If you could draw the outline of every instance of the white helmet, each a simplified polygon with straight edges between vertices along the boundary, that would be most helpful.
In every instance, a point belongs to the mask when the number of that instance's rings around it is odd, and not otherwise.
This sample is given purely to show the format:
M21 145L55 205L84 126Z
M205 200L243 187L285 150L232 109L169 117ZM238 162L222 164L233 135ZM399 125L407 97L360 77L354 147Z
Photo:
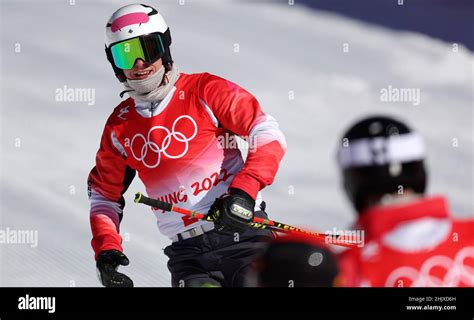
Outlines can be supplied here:
M130 64L134 63L136 58L141 58L150 63L154 63L157 59L162 58L165 68L170 69L173 63L170 52L171 39L170 30L163 17L159 14L157 10L149 6L141 4L132 4L123 7L114 12L106 25L105 40L105 47L107 57L113 68L116 76L122 82L126 80L123 69L131 69ZM119 49L119 44L132 39L134 42L127 44L127 50L125 53ZM130 53L130 45L134 45L138 46L137 51ZM140 51L140 54L135 53Z

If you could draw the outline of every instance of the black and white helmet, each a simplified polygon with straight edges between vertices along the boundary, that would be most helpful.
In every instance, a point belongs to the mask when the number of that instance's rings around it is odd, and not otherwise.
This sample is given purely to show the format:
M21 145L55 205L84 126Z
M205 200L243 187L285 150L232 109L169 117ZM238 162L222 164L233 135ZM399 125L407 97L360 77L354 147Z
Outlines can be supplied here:
M393 193L400 193L409 188L415 192L421 194L425 192L427 176L424 165L425 153L425 146L422 137L417 133L413 131L404 123L386 116L373 116L361 120L351 126L341 139L337 154L338 163L342 172L344 188L349 198L359 212L365 209L367 199Z
M302 235L293 235L289 236L282 236L272 241L262 252L253 263L252 267L256 277L256 286L263 287L331 287L341 285L339 274L340 272L335 255L331 252L329 248L308 236Z

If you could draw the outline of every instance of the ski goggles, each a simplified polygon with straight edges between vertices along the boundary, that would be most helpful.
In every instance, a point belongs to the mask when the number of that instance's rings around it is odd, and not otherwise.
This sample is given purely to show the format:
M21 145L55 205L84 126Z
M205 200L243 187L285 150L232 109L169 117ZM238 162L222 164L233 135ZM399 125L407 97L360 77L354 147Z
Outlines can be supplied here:
M132 69L137 59L141 59L151 64L155 62L165 54L165 50L160 33L150 33L152 34L145 35L130 39L111 45L110 50L115 66L121 69Z

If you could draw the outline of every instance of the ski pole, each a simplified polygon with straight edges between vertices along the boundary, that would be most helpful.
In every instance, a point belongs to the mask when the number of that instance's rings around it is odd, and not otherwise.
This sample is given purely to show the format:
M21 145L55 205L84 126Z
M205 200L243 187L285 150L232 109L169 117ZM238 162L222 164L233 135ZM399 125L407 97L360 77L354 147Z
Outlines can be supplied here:
M320 241L327 243L327 238L330 237L337 240L333 240L329 243L336 245L347 247L352 247L357 246L357 243L340 239L337 236L329 234L324 234L306 230L292 226L287 224L264 218L254 217L251 223L249 223L249 227L256 229L266 229L291 234L293 233L298 234L305 234L313 237ZM209 221L213 221L211 217L205 214L200 213L179 207L169 203L147 197L139 192L135 195L134 203L140 203L165 211L179 213L194 218Z

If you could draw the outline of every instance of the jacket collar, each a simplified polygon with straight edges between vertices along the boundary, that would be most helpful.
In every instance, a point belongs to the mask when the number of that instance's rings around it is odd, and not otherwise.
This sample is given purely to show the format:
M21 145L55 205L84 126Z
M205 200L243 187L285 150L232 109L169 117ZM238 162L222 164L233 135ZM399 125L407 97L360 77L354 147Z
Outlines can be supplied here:
M427 217L438 218L444 218L449 217L447 201L443 196L435 196L434 197L424 198L408 204L385 206L380 206L374 207L362 212L357 222L358 227L365 230L367 238L379 238L401 223L407 222L418 219Z

